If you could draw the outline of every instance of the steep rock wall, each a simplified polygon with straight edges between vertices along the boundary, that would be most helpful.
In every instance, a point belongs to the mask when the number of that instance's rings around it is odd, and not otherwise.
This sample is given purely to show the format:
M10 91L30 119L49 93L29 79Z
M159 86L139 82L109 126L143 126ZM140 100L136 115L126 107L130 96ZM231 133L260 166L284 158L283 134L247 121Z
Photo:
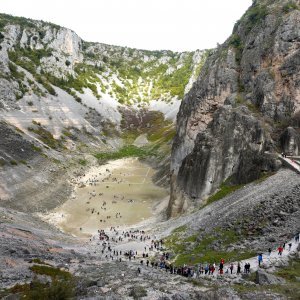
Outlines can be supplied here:
M174 216L184 211L193 204L198 204L207 196L215 191L223 181L231 177L238 182L248 182L260 176L254 169L265 170L272 170L278 167L276 160L264 155L265 151L275 152L279 150L279 136L278 132L284 130L284 124L289 124L300 109L300 74L299 70L300 46L300 12L296 2L291 6L289 1L262 1L255 1L242 18L235 26L232 36L209 56L203 68L199 77L182 103L177 118L177 131L172 148L171 171L171 194L168 212L169 216ZM247 177L245 170L252 175Z

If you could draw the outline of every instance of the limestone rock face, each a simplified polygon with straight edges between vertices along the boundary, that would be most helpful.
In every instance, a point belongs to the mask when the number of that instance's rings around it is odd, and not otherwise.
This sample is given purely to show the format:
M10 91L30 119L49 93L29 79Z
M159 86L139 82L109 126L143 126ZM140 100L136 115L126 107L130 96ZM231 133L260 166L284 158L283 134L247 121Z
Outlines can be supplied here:
M230 177L233 182L238 184L245 183L259 178L261 171L273 171L277 169L276 158L264 153L272 148L261 122L256 119L245 106L234 108L230 106L222 106L213 114L213 119L205 131L198 134L195 141L195 145L192 152L185 157L180 167L177 177L177 191L173 191L172 196L177 195L180 191L184 191L184 203L179 203L169 207L169 213L172 215L179 213L181 209L191 206L196 200L214 192L224 180Z
M209 56L202 72L189 93L185 98L181 105L180 110L177 116L177 133L173 144L172 161L172 169L177 173L183 158L192 151L197 134L206 130L207 126L212 120L213 113L219 106L224 104L225 100L237 89L238 72L236 70L236 65L234 57L234 52L230 50L227 55L226 60L220 63L219 56L225 48L225 45ZM222 68L219 67L221 63Z
M231 37L209 55L197 80L182 102L177 118L177 129L172 149L171 166L171 194L168 214L173 216L185 210L193 202L201 202L205 197L214 192L223 181L232 177L236 182L245 183L257 178L259 171L276 169L277 163L273 156L265 155L264 151L275 152L280 146L279 138L285 129L275 124L290 124L300 110L300 11L294 8L288 9L288 1L275 1L259 0L254 3L235 26ZM284 138L283 148L292 147L295 154L298 150L295 135Z
M292 127L288 127L284 132L281 137L280 140L282 147L283 151L288 154L291 155L299 155L300 151L300 136L298 132L293 128Z

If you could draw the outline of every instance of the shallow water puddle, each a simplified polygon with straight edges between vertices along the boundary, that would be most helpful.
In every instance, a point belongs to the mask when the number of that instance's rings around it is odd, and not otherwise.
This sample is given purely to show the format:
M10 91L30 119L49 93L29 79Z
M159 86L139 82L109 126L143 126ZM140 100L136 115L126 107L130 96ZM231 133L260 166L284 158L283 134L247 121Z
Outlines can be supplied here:
M122 226L135 224L149 218L153 215L152 209L153 205L160 201L168 195L168 191L153 184L151 178L155 171L147 165L142 163L137 158L128 158L114 161L102 166L92 168L84 177L80 179L80 183L86 185L80 188L80 184L75 189L75 198L67 201L60 207L55 210L55 215L60 217L56 219L56 225L60 227L63 231L76 235L94 234L99 229L103 229L112 226Z

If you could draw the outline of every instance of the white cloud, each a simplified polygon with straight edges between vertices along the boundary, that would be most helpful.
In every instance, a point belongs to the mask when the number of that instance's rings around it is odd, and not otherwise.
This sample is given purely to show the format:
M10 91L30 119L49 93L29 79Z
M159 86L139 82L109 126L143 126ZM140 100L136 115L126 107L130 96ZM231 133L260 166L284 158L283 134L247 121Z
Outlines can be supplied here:
M166 49L182 51L209 48L215 47L217 43L222 43L230 34L234 24L251 4L252 0L121 0L87 0L83 1L73 0L0 0L0 11L4 13L49 21L72 29L85 40L144 49Z

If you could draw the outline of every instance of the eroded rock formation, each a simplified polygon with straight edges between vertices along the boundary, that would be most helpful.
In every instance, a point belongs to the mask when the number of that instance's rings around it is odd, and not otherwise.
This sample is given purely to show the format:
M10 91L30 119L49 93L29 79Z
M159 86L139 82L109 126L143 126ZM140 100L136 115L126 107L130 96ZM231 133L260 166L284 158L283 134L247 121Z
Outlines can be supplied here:
M171 194L168 215L174 216L190 207L192 203L199 204L207 196L216 191L222 182L230 178L239 183L248 182L259 177L260 171L275 170L278 165L275 153L281 151L280 136L287 126L291 124L300 109L300 12L296 3L292 5L290 1L267 1L261 0L254 3L235 26L231 37L208 57L199 77L182 103L177 118L177 132L173 144L171 166ZM289 129L289 133L283 140L282 148L292 150L293 154L298 154L297 138L290 134L293 129Z

